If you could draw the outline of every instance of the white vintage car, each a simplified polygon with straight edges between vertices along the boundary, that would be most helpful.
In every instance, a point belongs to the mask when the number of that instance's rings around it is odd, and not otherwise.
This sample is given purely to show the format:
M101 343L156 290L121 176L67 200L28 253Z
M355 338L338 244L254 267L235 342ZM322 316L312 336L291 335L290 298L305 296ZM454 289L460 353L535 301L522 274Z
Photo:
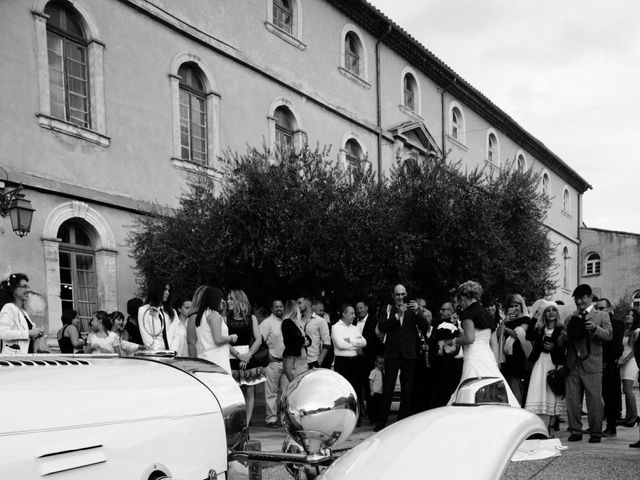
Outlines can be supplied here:
M515 449L525 438L546 436L546 427L539 418L521 409L495 403L506 397L501 379L478 379L467 382L458 397L458 405L432 410L397 423L371 437L337 460L330 450L351 435L358 417L358 400L347 380L331 370L316 369L301 374L292 381L282 398L283 421L290 435L283 445L283 453L248 451L244 398L234 379L217 365L198 359L176 358L170 352L154 352L139 358L122 358L106 355L56 355L0 356L0 478L25 480L38 479L158 480L171 478L188 480L248 478L250 460L287 463L289 471L299 479L321 476L328 479L427 478L451 479L470 478L478 480L499 478ZM471 452L471 461L459 462L459 452Z

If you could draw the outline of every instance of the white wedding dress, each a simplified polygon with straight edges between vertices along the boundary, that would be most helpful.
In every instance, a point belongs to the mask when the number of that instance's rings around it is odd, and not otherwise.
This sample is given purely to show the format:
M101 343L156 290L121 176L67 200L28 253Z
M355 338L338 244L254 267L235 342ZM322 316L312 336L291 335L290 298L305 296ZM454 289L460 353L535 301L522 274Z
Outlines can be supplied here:
M462 383L469 378L485 377L496 377L503 380L507 393L509 405L520 408L520 405L517 400L500 371L490 346L491 330L486 328L481 330L475 329L475 340L472 344L463 346L463 365L460 383L448 403L450 405L454 402L459 388Z

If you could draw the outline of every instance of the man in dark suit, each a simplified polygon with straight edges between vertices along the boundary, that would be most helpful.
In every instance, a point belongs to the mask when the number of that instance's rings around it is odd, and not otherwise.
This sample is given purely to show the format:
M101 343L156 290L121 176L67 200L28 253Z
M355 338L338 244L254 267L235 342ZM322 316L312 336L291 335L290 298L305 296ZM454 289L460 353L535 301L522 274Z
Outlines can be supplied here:
M558 346L566 347L567 355L566 366L571 370L565 381L566 399L569 428L571 433L567 441L582 441L582 426L581 417L583 394L586 398L590 438L589 443L599 443L601 439L603 416L604 412L602 394L603 344L610 341L612 337L612 328L608 313L596 310L592 304L592 291L590 286L586 284L581 284L574 290L573 295L577 309L567 322L566 329L558 338Z
M407 295L405 287L398 284L393 291L393 304L382 310L378 323L378 331L385 335L385 365L383 391L379 423L374 427L375 432L381 430L386 424L398 373L400 371L401 393L401 403L397 419L403 419L411 413L411 398L417 354L418 328L425 334L428 327L425 317L417 314L418 304L413 300L407 304Z
M625 328L625 322L614 317L612 305L607 298L601 298L595 305L596 310L603 311L609 314L610 320L612 327L612 340L603 345L603 366L602 383L604 406L604 418L606 421L606 427L602 436L609 437L617 435L616 425L617 419L621 417L622 406L620 386L621 386L620 372L618 362L618 358L623 354L623 340Z

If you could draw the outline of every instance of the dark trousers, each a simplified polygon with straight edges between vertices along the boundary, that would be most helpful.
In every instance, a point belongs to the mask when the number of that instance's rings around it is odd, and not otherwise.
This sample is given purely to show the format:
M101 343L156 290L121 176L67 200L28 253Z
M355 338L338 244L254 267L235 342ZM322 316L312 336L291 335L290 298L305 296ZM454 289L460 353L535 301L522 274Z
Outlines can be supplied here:
M411 404L411 414L419 413L432 408L433 400L433 377L432 368L426 366L426 363L423 356L419 356L416 362L413 385Z
M358 364L357 357L353 357L335 356L334 363L334 370L341 375L350 383L357 395L358 395L358 384L359 380L358 375Z
M373 393L375 394L370 395L368 402L367 414L372 424L377 424L380 420L380 413L382 401L382 394L378 393Z
M410 415L411 409L411 401L416 360L414 359L409 360L400 358L401 359L385 359L385 367L383 383L383 395L380 413L380 424L384 425L386 424L392 400L397 376L400 370L401 396L400 408L398 414L398 419L404 418Z
M602 383L602 391L604 403L604 414L607 428L615 429L617 419L620 418L622 409L621 390L621 381L619 368L615 361L603 364Z

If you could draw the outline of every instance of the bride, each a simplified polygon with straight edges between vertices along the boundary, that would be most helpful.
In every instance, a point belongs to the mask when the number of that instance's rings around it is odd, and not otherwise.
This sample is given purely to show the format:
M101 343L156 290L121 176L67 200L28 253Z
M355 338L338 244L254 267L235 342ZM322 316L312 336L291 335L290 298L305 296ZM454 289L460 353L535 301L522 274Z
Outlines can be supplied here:
M495 377L503 380L507 394L509 405L516 407L520 407L519 403L500 372L490 345L491 333L496 327L494 319L489 313L479 302L483 290L479 283L472 281L466 281L456 289L456 297L463 310L460 316L463 330L459 336L449 341L450 345L463 347L463 366L460 384L449 401L451 405L455 400L458 390L464 381L470 378L485 377Z

